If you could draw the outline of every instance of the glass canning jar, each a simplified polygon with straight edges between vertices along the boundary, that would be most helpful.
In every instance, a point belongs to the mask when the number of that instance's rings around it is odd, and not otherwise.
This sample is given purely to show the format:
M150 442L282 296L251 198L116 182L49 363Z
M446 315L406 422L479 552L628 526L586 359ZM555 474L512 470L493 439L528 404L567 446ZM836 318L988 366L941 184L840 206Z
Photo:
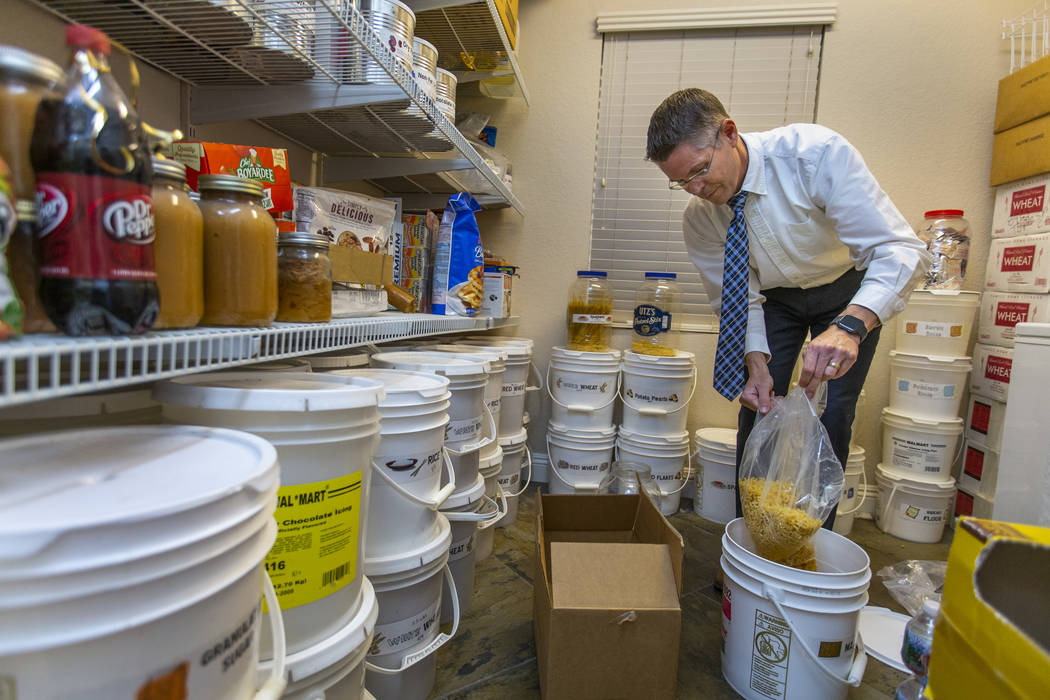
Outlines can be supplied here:
M332 272L329 254L329 241L324 235L307 232L285 232L278 236L278 294L279 302L277 321L302 323L331 321L332 308Z
M613 296L607 281L607 273L603 271L582 270L577 272L577 277L570 286L567 314L568 333L567 348L571 350L590 352L603 352L609 350L609 336L612 319Z
M160 312L153 328L188 328L198 325L204 311L204 282L203 217L197 204L190 198L187 187L185 166L176 161L154 157L153 161L154 177L152 195L155 226L155 264L160 301Z
M673 356L677 353L680 319L681 293L674 273L645 272L645 280L636 293L636 302L634 310L632 350L636 353L663 356Z
M202 197L199 202L204 224L204 287L205 307L202 323L213 325L246 326L268 326L275 319L278 305L276 224L262 204L263 189L260 183L233 175L214 174L200 176L197 183Z
M946 209L927 211L917 233L920 239L924 241L932 258L931 265L919 286L920 289L946 290L960 290L965 277L970 244L969 225L962 210Z

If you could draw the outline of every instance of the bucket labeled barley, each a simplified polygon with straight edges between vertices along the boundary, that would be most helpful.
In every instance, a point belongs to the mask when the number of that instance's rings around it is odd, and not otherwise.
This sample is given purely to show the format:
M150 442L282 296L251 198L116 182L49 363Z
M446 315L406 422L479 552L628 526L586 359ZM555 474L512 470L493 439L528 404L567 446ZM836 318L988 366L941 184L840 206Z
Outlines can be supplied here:
M611 427L601 430L574 430L550 422L547 434L547 444L551 476L549 480L550 494L593 494L600 493L609 473L616 441L616 427Z
M620 395L623 402L622 428L635 433L654 435L678 434L685 431L689 405L695 390L697 377L694 354L677 350L672 356L657 356L625 351L623 355L623 375Z

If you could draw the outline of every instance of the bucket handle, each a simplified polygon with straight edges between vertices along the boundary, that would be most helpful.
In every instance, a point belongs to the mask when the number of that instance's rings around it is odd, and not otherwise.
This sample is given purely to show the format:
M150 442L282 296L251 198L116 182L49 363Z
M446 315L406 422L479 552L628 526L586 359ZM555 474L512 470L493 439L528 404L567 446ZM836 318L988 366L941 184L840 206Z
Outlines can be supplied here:
M607 474L595 487L584 487L570 483L563 478L558 472L557 466L550 460L550 443L548 434L546 438L548 461L552 473L564 484L574 491L589 493L602 493L603 490L609 483ZM531 465L531 455L530 457L530 467Z
M783 594L783 590L764 582L762 588L763 595L772 602L775 609L791 630L796 641L815 666L828 678L838 683L855 687L859 687L862 682L867 663L867 656L861 635L858 628L855 637L854 659L845 678L833 674L817 656L806 642L782 605L780 598Z
M554 397L553 393L550 386L550 377L551 363L549 360L547 368L545 387L548 395L554 403L562 407L571 412L596 412L610 406L616 399L619 396L621 383L621 373L617 368L616 382L616 386L615 390L608 401L601 405L596 407L564 404Z
M687 470L683 469L678 472L682 475L682 483L677 489L666 493L660 490L660 497L674 495L681 492L688 484L692 477L686 479L686 475L681 473ZM617 443L614 447L614 457L616 461L620 461L620 449ZM682 457L688 456L692 461L692 452L690 451ZM611 474L609 478L611 480Z
M254 694L254 700L277 700L282 697L287 685L285 677L286 641L282 614L279 601L270 579L269 574L263 571L263 588L262 592L267 602L273 642L273 666L269 677L258 691Z
M860 493L860 498L853 508L848 511L841 511L837 513L837 516L848 515L855 513L862 507L867 495L867 488L866 469L861 469L861 486L857 487Z
M453 617L452 630L448 633L439 633L434 640L418 651L404 656L400 667L395 669L378 666L366 660L365 665L367 670L384 675L393 675L406 670L433 653L455 636L460 623L460 609L457 590L448 562L444 567L444 572L453 609Z
M477 511L441 511L450 522L471 522L478 523L480 528L484 529L490 526L506 515L507 507L505 496L501 496L499 503L491 497L484 495L481 500L481 504ZM491 507L490 512L481 512L484 507Z
M692 371L692 382L689 396L685 401L681 402L679 406L673 409L665 409L650 407L639 407L630 403L622 393L623 388L622 383L618 388L617 394L625 406L637 411L640 415L653 416L666 416L680 411L688 407L694 396L697 384L698 374L695 365Z
M528 378L526 384L526 392L537 391L543 389L543 382L538 370L530 358ZM528 379L534 379L535 382L532 386L528 385Z
M442 454L443 460L450 482L440 489L433 500L424 499L413 494L396 481L385 471L384 467L373 460L372 465L374 471L394 490L400 495L414 504L423 506L431 510L437 510L455 490L456 486L455 472L447 448L442 447Z
M487 529L493 526L507 514L508 510L506 499L507 498L501 486L497 483L496 487L497 491L496 497L499 501L499 506L497 506L503 510L499 511L500 515L499 519L494 517L487 520L482 521L478 523L478 530L482 530Z
M487 435L484 431L482 437L478 442L468 443L466 447L459 449L451 448L446 445L445 449L456 456L460 456L472 453L487 447L497 440L498 433L494 417L487 403L483 403L483 412L487 419L487 424L488 428Z
M524 446L527 460L527 477L524 484L519 491L511 495L511 497L517 497L523 494L530 484L532 476L532 461L531 452L526 442ZM548 443L548 456L549 454L549 441Z
M889 526L887 518L893 498L898 489L900 484L896 483L892 486L889 495L884 505L882 505L880 518L877 524L885 531Z

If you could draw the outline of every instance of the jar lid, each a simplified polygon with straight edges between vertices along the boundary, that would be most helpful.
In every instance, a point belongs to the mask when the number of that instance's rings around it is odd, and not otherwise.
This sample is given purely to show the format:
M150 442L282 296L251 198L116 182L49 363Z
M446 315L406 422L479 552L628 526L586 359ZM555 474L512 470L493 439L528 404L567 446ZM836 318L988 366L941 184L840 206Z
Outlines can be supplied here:
M63 70L59 65L50 60L19 48L7 45L0 45L0 73L14 75L43 83L57 83L63 78Z
M203 174L198 177L198 190L215 190L239 192L261 197L263 193L262 183L235 175L225 174Z
M674 273L652 272L646 272L644 276L647 279L676 279L677 275Z
M608 273L604 271L588 270L580 270L576 273L578 277L595 277L606 278Z
M964 211L960 209L943 209L941 210L934 210L926 211L924 215L927 218L962 218L964 215Z
M304 231L294 231L292 232L283 232L278 235L278 245L302 245L320 248L327 250L330 245L328 238L322 234Z
M180 162L157 156L152 157L152 164L155 176L168 178L177 180L181 182L186 182L186 166Z

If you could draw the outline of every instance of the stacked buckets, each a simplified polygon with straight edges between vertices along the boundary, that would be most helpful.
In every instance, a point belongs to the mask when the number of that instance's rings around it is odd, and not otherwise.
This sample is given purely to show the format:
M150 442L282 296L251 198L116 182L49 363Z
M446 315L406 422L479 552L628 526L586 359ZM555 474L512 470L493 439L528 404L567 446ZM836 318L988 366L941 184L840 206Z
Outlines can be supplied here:
M703 428L695 432L695 470L697 482L697 497L694 501L694 512L707 520L721 524L727 524L736 517L736 430L724 428Z

